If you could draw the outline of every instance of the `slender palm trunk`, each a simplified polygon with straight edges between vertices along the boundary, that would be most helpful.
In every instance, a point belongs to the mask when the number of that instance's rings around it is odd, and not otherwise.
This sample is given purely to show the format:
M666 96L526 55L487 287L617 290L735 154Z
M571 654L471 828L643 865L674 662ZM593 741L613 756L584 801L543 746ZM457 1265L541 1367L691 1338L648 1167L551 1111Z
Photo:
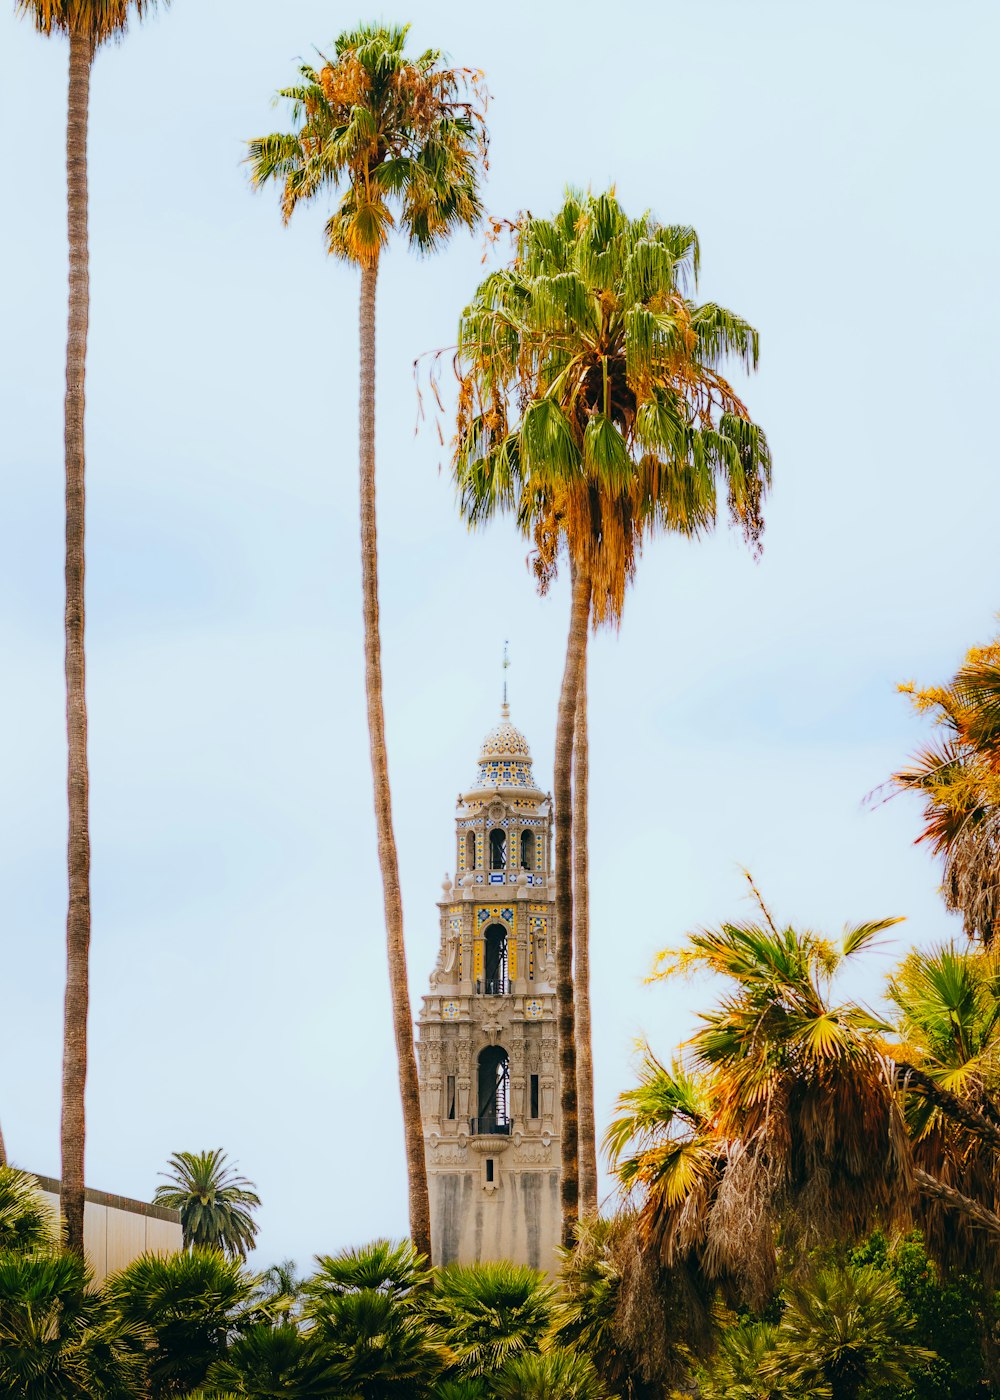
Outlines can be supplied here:
M0 1168L7 1167L8 1165L8 1160L2 1131L2 1127L0 1127Z
M89 988L90 898L89 777L88 771L84 628L85 538L85 462L84 439L85 371L89 304L87 152L89 89L93 47L89 37L72 30L70 36L67 156L69 263L69 300L65 408L65 655L69 818L68 851L67 975L65 991L61 1134L61 1206L68 1249L83 1255L85 1104Z
M573 738L582 659L585 647L590 605L590 577L584 570L573 567L571 609L565 664L558 709L554 762L556 933L557 1020L560 1073L561 1143L561 1182L562 1244L572 1247L579 1211L578 1095L573 958L573 824L572 787Z
M377 568L375 468L375 312L378 263L361 268L360 333L360 495L362 576L366 695L379 859L383 889L390 988L403 1118L408 1177L410 1231L415 1247L430 1258L430 1212L411 1007L409 997L397 852L393 828L383 706Z
M589 932L589 878L588 811L589 757L587 713L587 633L585 629L576 708L573 747L573 862L574 982L576 1002L576 1037L579 1132L580 1212L583 1217L596 1215L598 1207L597 1166L590 995Z

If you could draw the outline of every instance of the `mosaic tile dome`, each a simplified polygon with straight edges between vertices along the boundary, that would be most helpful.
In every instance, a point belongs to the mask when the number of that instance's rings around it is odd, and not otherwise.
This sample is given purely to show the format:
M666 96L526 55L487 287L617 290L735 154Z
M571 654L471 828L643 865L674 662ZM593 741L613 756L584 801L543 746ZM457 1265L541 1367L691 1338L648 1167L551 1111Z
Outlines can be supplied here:
M529 746L523 735L511 723L509 717L509 706L504 703L501 713L501 721L486 735L481 748L479 759L480 763L493 759L509 757L530 763L531 759Z
M508 704L502 706L500 722L485 737L480 751L475 789L535 788L530 750L525 737L510 721Z

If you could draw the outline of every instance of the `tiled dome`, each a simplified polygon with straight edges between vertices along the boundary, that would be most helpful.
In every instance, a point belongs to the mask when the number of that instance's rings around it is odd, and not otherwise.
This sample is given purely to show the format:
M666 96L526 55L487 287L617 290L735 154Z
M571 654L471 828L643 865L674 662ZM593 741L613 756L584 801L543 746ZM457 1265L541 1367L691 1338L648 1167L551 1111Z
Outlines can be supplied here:
M503 704L500 723L491 730L484 739L481 749L479 759L481 763L489 760L506 757L513 757L530 763L531 759L530 750L526 739L509 721L509 705Z
M510 722L508 705L504 703L499 724L488 733L481 747L474 790L519 788L535 790L530 749L524 736Z

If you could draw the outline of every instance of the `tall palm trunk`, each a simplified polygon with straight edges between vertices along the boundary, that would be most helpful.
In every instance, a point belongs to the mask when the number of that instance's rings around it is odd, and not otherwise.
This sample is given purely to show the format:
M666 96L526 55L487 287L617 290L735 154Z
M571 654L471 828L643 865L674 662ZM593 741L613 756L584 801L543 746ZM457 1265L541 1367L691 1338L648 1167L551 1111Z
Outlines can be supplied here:
M8 1164L4 1138L3 1139L2 1127L0 1127L0 1168L6 1167Z
M84 439L85 373L89 304L87 152L89 91L93 46L89 36L72 30L70 36L67 136L67 188L69 252L69 300L65 408L65 655L69 818L68 851L67 975L65 991L61 1134L61 1206L68 1249L83 1255L85 1105L89 987L90 895L89 778L88 774L84 628L85 540L85 462Z
M361 267L360 332L360 493L362 580L366 695L379 859L383 890L391 1000L397 1056L408 1175L410 1232L415 1247L430 1258L430 1212L411 1007L409 999L397 850L393 831L383 705L377 569L375 469L375 315L378 262Z
M596 1215L598 1206L597 1185L597 1165L590 999L588 802L589 758L587 717L587 633L585 629L575 716L573 747L573 901L574 982L576 1003L576 1040L579 1131L580 1213L585 1217Z
M591 591L589 573L572 565L571 610L565 664L558 709L554 761L556 932L557 1025L560 1072L562 1244L572 1247L579 1211L578 1093L573 962L573 827L572 784L573 740L581 667L586 643Z

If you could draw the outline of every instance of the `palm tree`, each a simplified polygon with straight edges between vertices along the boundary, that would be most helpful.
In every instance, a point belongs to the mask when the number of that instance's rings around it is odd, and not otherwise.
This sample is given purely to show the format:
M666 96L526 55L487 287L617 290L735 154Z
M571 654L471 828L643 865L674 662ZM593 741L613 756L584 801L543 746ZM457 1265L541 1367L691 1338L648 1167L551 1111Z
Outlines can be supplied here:
M223 1359L213 1363L209 1369L206 1385L206 1394L249 1397L259 1400L328 1400L336 1391L329 1363L315 1336L286 1321L276 1326L259 1323L248 1329L230 1345Z
M91 1277L79 1254L50 1252L38 1254L0 1253L0 1394L26 1400L75 1400L82 1396L99 1396L106 1400L128 1400L143 1392L144 1369L140 1333L114 1315L100 1295L90 1289Z
M25 1172L6 1166L0 1168L0 1251L15 1253L34 1253L52 1246L58 1241L58 1224L40 1193L36 1178Z
M760 1357L760 1376L788 1389L792 1395L829 1395L830 1400L858 1400L859 1394L883 1387L893 1396L909 1391L915 1372L937 1359L934 1352L913 1343L914 1320L893 1280L879 1269L848 1264L820 1269L810 1278L789 1288L781 1321L773 1334L773 1349Z
M409 1242L397 1245L382 1239L362 1248L319 1258L317 1272L305 1285L304 1318L330 1366L330 1373L336 1383L332 1391L365 1400L407 1400L426 1393L450 1365L452 1358L441 1329L423 1316L420 1305L430 1278L425 1259Z
M85 464L84 431L86 351L89 314L88 184L87 152L90 76L94 57L99 45L123 36L132 17L141 19L157 0L16 0L17 11L29 15L40 33L64 32L69 38L69 85L67 119L67 198L69 246L69 304L66 367L65 420L65 662L68 747L68 850L67 975L65 994L61 1137L61 1204L68 1248L83 1254L85 1098L89 988L90 891L89 783L85 681Z
M608 1394L588 1356L554 1348L543 1353L528 1352L513 1358L495 1378L493 1391L499 1400L607 1400Z
M335 57L319 69L303 64L299 83L278 93L292 102L292 130L251 141L248 154L255 186L275 179L282 183L282 213L286 223L299 203L327 190L344 190L325 228L330 253L360 268L360 499L365 678L379 858L383 889L389 974L407 1157L411 1235L420 1251L430 1256L430 1216L411 1009L409 1000L397 853L393 826L383 710L377 567L375 475L375 317L377 276L391 228L398 225L413 248L426 253L443 243L457 226L473 227L479 219L478 171L486 152L478 74L445 66L436 49L411 57L404 52L407 28L374 25L343 33L335 43Z
M145 1359L151 1400L187 1395L203 1384L210 1367L224 1358L230 1343L270 1317L255 1299L258 1281L244 1271L240 1263L210 1249L168 1256L144 1255L106 1281L104 1292L114 1317L136 1333L135 1351Z
M660 225L649 213L630 220L612 193L582 196L571 192L552 221L525 215L516 225L513 262L485 279L461 318L458 349L459 407L454 468L463 514L474 525L508 509L536 546L535 569L543 591L555 572L559 548L565 545L571 564L571 616L556 729L555 764L557 975L560 1061L563 1243L571 1246L579 1205L578 1074L573 959L588 972L587 921L574 918L573 750L588 627L618 622L643 540L663 529L693 536L714 528L720 485L733 515L755 545L762 529L760 506L771 472L766 439L718 368L731 355L749 370L757 365L758 335L744 320L713 304L697 305L684 294L698 274L698 244L693 229ZM592 1080L589 1045L583 1059L588 1171L584 1213L596 1211L596 1151L592 1144ZM578 812L586 810L586 762L576 770ZM589 991L582 979L576 987L589 1026ZM585 883L584 857L576 868Z
M614 1217L593 1217L580 1222L574 1249L561 1251L559 1291L551 1333L554 1343L588 1355L611 1393L623 1400L662 1400L665 1384L672 1378L680 1379L688 1372L692 1339L684 1318L665 1316L658 1290L647 1287L648 1277L635 1269L635 1252L631 1245L631 1219L626 1211Z
M221 1148L199 1153L179 1152L172 1155L169 1162L170 1170L162 1174L170 1184L156 1187L154 1202L180 1212L184 1244L189 1249L218 1249L231 1259L245 1260L254 1243L258 1228L252 1213L261 1206L253 1183L229 1166L227 1155Z
M944 893L947 907L962 914L966 933L990 945L1000 925L1000 639L982 648L972 648L955 676L944 686L917 690L911 683L900 688L912 697L918 711L930 714L943 733L941 741L925 746L908 768L895 773L892 780L897 788L918 793L924 801L924 827L921 837L944 862Z
M1000 1230L993 1179L1000 1132L990 1097L977 1091L988 1055L956 1062L983 1039L957 1049L950 1063L921 1049L917 991L919 964L911 961L889 987L901 1013L894 1022L832 997L834 974L872 944L893 919L848 928L840 945L817 934L777 928L762 903L765 925L731 924L694 933L680 952L663 954L657 975L702 968L726 979L729 988L717 1006L706 1012L683 1060L670 1071L648 1054L638 1086L621 1097L622 1116L609 1130L607 1141L624 1188L636 1195L640 1244L668 1266L685 1265L760 1304L775 1285L775 1235L799 1254L816 1241L860 1239L877 1224L907 1223L915 1204L930 1220L939 1206L983 1232L975 1258L998 1257ZM939 1251L944 1263L969 1262L968 1237L964 1232ZM984 981L985 999L997 997L997 984Z
M464 1376L492 1377L513 1357L538 1348L548 1328L554 1304L554 1290L531 1268L503 1261L464 1266L453 1265L437 1272L432 1293L424 1300L423 1314L440 1327L456 1358L457 1370Z
M994 1132L1000 1120L1000 952L944 946L910 953L888 983L893 1039L888 1045L906 1086L905 1109L921 1191L919 1220L929 1247L949 1268L971 1270L984 1279L994 1279L1000 1262L997 1238L968 1210L955 1210L948 1194L956 1192L996 1217L1000 1215L1000 1180L997 1173L999 1143ZM952 1101L957 1098L967 1112L957 1116ZM981 1120L994 1130L984 1132Z

